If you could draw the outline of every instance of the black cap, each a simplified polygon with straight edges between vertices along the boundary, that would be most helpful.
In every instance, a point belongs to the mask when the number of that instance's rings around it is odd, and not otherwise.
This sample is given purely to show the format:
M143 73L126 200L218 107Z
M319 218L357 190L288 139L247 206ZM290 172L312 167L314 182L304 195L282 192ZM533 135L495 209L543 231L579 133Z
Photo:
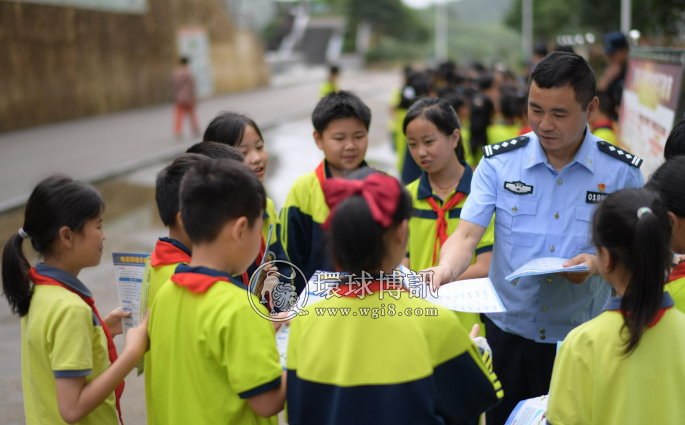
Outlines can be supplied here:
M614 31L604 35L604 49L606 54L612 54L619 50L628 46L627 41L625 36L622 32L618 31Z

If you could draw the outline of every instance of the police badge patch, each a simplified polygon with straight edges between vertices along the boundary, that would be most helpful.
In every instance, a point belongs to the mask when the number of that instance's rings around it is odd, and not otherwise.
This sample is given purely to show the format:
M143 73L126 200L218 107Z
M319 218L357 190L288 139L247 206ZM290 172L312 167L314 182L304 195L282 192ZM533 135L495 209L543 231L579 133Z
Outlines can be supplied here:
M512 182L506 182L505 180L504 187L505 189L515 194L519 195L532 194L534 187L530 185L526 185L526 184L520 181Z

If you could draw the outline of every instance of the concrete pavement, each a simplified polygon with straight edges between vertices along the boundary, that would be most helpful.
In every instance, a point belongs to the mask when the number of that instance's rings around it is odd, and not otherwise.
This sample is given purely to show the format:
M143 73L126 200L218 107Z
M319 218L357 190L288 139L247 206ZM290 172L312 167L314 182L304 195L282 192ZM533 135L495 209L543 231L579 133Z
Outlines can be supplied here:
M87 181L98 181L138 169L178 155L198 139L189 136L189 123L184 123L185 136L178 141L172 134L173 104L167 104L149 108L38 127L0 135L0 212L22 205L27 200L33 186L41 179L55 172L62 172ZM320 80L306 80L283 87L273 87L216 97L200 102L196 111L202 129L221 110L235 110L248 114L265 130L281 124L309 116L319 98ZM341 75L340 87L354 91L363 97L388 92L399 83L399 74L386 72L350 71Z

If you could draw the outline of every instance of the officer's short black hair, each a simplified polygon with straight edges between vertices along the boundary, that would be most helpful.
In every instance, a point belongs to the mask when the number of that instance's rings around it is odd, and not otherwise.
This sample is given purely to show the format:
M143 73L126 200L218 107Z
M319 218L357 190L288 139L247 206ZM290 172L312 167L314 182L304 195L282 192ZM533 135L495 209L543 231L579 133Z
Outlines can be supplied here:
M592 69L582 56L571 53L563 52L551 52L537 64L530 76L529 81L529 87L533 80L540 89L548 89L569 86L573 89L575 100L580 103L583 110L587 110L590 103L596 94L596 81L594 73Z
M685 155L685 118L683 118L675 125L666 141L664 149L664 157L666 161L676 156L681 155Z
M179 156L173 162L158 173L156 177L156 186L155 197L160 217L164 225L168 227L174 224L176 215L180 209L179 193L182 179L188 170L196 163L203 160L209 160L206 156L194 153L187 153Z
M208 243L215 241L225 224L232 220L245 216L251 229L257 219L261 217L266 207L266 194L263 186L253 171L243 164L236 161L225 159L209 159L205 161L198 161L190 168L182 180L180 194L180 206L184 229L188 235L193 244Z
M371 111L367 105L356 95L350 91L341 90L337 92L332 92L319 101L312 115L312 122L315 129L321 136L331 121L338 119L353 118L357 118L365 124L367 131L369 130L371 119Z
M194 144L185 153L193 153L203 155L213 159L233 159L239 162L244 162L246 157L237 149L231 146L221 143L210 141L205 141Z

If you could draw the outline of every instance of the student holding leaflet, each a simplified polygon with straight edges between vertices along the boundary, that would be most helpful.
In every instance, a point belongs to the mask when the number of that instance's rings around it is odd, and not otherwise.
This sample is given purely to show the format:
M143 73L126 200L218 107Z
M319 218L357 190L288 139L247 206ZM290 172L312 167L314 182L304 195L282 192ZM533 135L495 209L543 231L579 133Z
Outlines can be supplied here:
M588 277L596 273L594 257L595 250L590 237L590 219L596 204L608 194L624 188L642 187L643 178L639 168L643 160L594 137L586 124L598 107L594 72L581 56L564 52L554 52L540 61L531 75L528 114L533 133L483 147L484 158L474 174L471 192L462 210L459 226L442 247L438 266L432 268L434 285L451 282L465 271L472 261L472 256L495 211L495 242L489 276L508 312L484 315L487 337L493 351L494 368L506 391L503 403L488 413L488 424L503 424L519 401L548 393L557 342L562 339L575 327L599 314L610 292L609 286L598 277ZM531 260L543 257L573 258L591 267L588 273L530 276L507 282L504 277Z

